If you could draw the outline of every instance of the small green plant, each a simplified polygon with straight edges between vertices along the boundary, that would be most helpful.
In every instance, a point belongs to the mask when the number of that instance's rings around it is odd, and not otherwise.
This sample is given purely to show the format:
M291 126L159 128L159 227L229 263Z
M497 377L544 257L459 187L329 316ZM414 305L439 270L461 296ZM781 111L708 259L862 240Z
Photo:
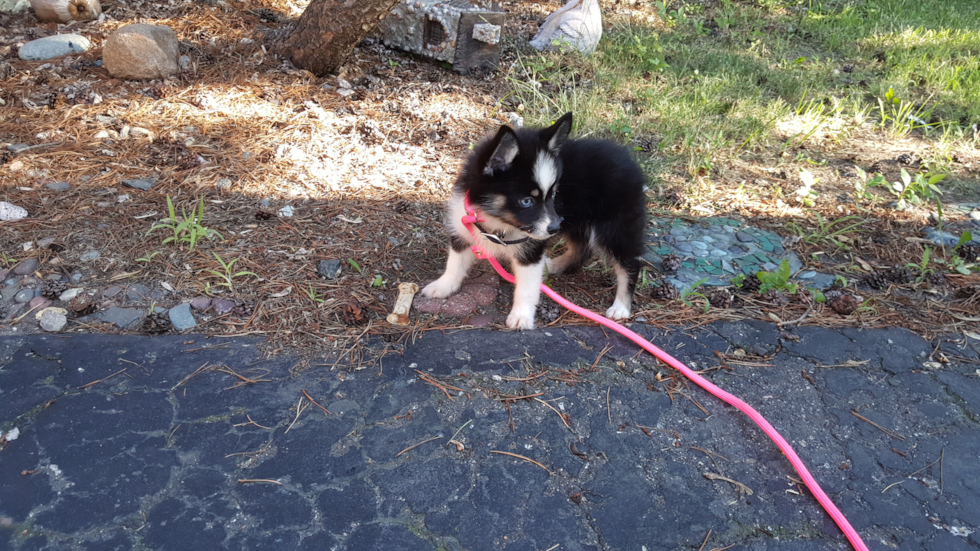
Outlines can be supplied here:
M325 299L322 298L314 287L310 283L307 288L304 292L314 305L324 303Z
M788 261L784 259L780 265L776 272L760 271L756 274L761 283L759 293L765 293L771 289L780 291L784 291L790 294L796 294L798 284L788 282L791 275L791 270Z
M901 181L888 182L883 175L877 174L868 183L868 187L883 187L897 198L897 208L904 209L910 204L919 205L925 201L930 200L942 195L941 191L936 184L945 178L945 174L929 174L917 173L914 178L903 168L901 172Z
M17 261L14 257L10 256L9 256L4 252L0 252L0 261L1 261L6 265L8 265L16 263Z
M931 251L930 247L926 246L919 263L907 263L904 267L916 271L918 274L915 281L915 284L920 284L928 278L934 273L934 270L928 267L930 259Z
M609 130L616 135L622 135L623 137L628 139L633 130L630 127L628 118L624 116L619 116L616 120L609 124Z
M846 287L848 282L846 277L838 274L834 278L834 285L838 287L842 288Z
M222 267L223 272L211 269L205 270L223 280L217 284L219 285L225 286L233 290L233 280L238 277L250 275L258 278L257 274L250 271L245 271L233 272L233 267L240 259L240 257L232 260L226 263L217 253L212 253Z
M216 236L224 240L221 234L202 225L204 214L204 198L200 198L198 206L193 209L190 216L182 209L182 220L178 222L171 197L167 195L167 204L169 217L153 227L144 235L148 235L158 229L170 229L174 235L163 240L163 244L172 243L185 243L189 244L189 250L193 250L197 243L202 239L206 238L210 239Z
M903 100L897 97L892 87L889 87L883 99L879 97L878 102L882 128L890 127L891 133L896 137L901 137L918 128L930 128L935 125L928 123L925 119L931 115L931 109L927 110L924 104L918 108L911 102Z
M362 272L362 268L361 267L356 261L352 259L348 259L349 264L356 272L360 273Z
M136 262L144 262L149 263L156 255L160 254L160 251L155 251L153 252L148 254L142 257L136 259Z
M381 287L385 284L384 280L381 275L375 274L371 284L371 287Z
M841 238L850 233L855 233L857 228L866 222L858 216L846 216L833 221L825 221L819 212L814 211L818 226L815 232L809 233L794 221L787 224L787 228L800 237L805 243L812 244L828 243L843 249L848 248ZM855 220L858 222L849 223Z
M679 298L681 302L690 307L695 307L688 297L698 297L704 300L704 312L707 313L710 306L710 302L705 295L697 290L699 288L710 279L706 277L695 282L688 287L682 289Z

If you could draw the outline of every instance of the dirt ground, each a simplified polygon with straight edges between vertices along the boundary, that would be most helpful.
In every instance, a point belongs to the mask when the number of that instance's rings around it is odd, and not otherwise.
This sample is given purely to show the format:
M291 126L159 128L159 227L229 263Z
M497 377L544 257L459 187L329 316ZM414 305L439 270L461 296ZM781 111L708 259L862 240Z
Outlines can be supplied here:
M30 217L3 225L0 242L3 277L29 257L40 261L32 277L52 280L80 274L89 304L65 305L76 320L69 331L120 331L110 324L84 321L86 314L118 304L104 289L139 283L156 292L141 307L170 307L198 296L230 301L237 307L221 315L212 309L198 313L198 331L219 335L267 334L271 351L302 346L321 358L371 362L356 352L366 338L382 339L393 348L425 331L458 328L465 319L413 314L413 325L402 327L386 323L399 282L423 283L439 275L445 256L442 206L460 164L473 144L508 121L508 69L556 2L503 2L508 15L501 72L461 76L430 61L387 49L373 36L362 42L338 75L318 78L271 55L263 42L299 12L289 2L146 2L103 1L106 21L64 25L42 24L30 13L0 18L0 199L27 209ZM710 185L694 182L679 168L651 178L651 213L690 220L707 215L730 216L784 235L808 268L843 274L864 307L843 315L803 294L776 298L732 290L733 299L704 311L705 298L663 299L640 288L634 312L657 325L692 325L720 319L775 319L787 325L906 326L925 334L972 329L980 318L980 277L956 274L918 283L893 271L880 290L868 287L865 277L921 259L925 243L919 231L929 223L924 211L897 213L883 206L859 213L868 219L867 232L847 238L846 249L791 239L785 217L804 213L771 193L744 193L744 182L764 191L770 181L786 180L773 151L751 151L715 169ZM159 83L114 80L101 65L101 43L114 28L137 21L168 25L176 31L189 64L177 77ZM826 215L858 214L840 175L856 165L897 177L902 155L921 147L914 140L883 144L854 137L834 149L829 165L816 169L823 197L833 197L839 184L840 201L826 206ZM167 216L167 197L181 210L191 211L203 199L203 226L220 233L193 248L162 243L169 230L148 231ZM88 52L44 62L25 62L16 57L19 46L32 39L63 32L84 34L96 45ZM588 308L603 309L615 283L598 265L555 282L556 290ZM636 16L636 5L616 1L604 8L608 18ZM327 280L316 271L320 260L340 260L340 277ZM475 313L498 316L510 307L504 286L498 300ZM970 227L965 213L948 213L947 232ZM957 158L962 174L977 174L980 156ZM121 182L135 178L154 178L151 190L131 189ZM552 313L545 324L585 323L575 316ZM230 273L253 272L222 281L222 264L237 259ZM807 229L816 226L812 217L797 220ZM21 311L4 324L25 323ZM68 181L68 191L48 187Z

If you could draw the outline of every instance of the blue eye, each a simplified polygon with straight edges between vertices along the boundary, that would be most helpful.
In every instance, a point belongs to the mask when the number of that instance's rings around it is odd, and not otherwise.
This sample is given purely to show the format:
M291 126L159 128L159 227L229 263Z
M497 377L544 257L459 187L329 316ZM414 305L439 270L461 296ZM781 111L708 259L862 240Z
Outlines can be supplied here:
M528 207L532 206L533 202L532 198L528 197L525 197L519 201L519 205L524 208L528 208Z

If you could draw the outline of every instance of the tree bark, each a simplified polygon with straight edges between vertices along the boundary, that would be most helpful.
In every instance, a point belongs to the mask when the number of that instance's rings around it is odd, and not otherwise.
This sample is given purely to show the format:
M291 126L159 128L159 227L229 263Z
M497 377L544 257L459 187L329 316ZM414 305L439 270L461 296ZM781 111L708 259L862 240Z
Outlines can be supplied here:
M288 58L295 66L309 71L318 76L324 76L336 72L345 62L355 46L386 16L399 0L312 0L291 30L273 44L274 51Z

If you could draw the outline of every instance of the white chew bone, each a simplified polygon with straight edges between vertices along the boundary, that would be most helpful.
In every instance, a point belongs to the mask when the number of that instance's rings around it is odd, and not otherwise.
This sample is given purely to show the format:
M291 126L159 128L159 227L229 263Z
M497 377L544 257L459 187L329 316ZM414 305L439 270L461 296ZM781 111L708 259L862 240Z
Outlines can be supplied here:
M386 318L389 323L400 325L406 325L410 323L409 313L414 296L419 290L419 286L414 283L401 283L398 287L399 293L392 311Z

